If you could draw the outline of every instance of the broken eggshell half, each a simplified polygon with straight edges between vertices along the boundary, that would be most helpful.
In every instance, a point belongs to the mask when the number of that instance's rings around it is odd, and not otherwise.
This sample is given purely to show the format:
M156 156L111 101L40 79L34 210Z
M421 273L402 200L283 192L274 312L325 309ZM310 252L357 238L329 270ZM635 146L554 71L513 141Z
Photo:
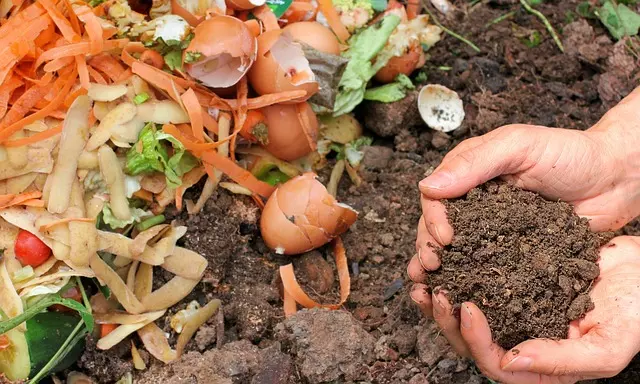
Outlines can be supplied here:
M441 85L434 84L430 84L423 87L420 91L418 97L418 109L421 116L425 123L432 129L443 132L449 132L455 130L461 125L465 115L463 104L457 93Z
M226 88L235 85L249 70L255 61L257 53L257 41L245 24L237 18L226 16L215 16L200 23L194 31L195 36L183 54L183 63L188 74L208 87L217 88Z
M248 74L249 81L254 90L261 95L298 90L303 90L308 93L299 99L294 100L287 103L297 103L305 101L318 91L319 86L301 47L288 32L281 30L273 30L264 33L258 37L258 55L254 64Z
M268 141L265 146L268 152L281 160L292 161L304 156L313 151L317 148L318 126L317 118L311 107L307 102L296 104L277 104L266 107L261 110L265 117L268 135Z
M226 0L226 3L229 8L236 10L250 10L257 7L264 5L266 2L266 0Z
M270 197L266 204L261 217L261 234L266 245L279 254L293 255L307 252L326 244L346 231L355 221L357 217L357 212L348 206L338 202L316 178L314 173L306 173L290 180L280 186Z

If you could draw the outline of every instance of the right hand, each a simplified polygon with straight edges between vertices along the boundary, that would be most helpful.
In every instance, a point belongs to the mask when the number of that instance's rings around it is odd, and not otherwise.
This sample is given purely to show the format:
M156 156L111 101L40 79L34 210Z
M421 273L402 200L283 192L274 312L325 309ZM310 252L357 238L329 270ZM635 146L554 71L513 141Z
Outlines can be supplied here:
M592 230L601 231L618 229L640 214L640 110L640 86L587 132L525 125L512 125L499 128L487 134L464 141L447 154L437 169L420 183L422 210L423 214L419 222L416 246L417 253L408 265L408 274L415 283L412 295L426 316L433 316L432 303L436 300L447 301L441 293L437 298L427 294L427 272L439 268L441 262L430 245L445 246L452 242L453 230L448 221L444 206L439 200L460 197L473 188L496 177L500 177L521 188L539 193L548 199L560 199L573 205L577 214L589 219ZM437 321L455 349L463 355L468 354L461 339L457 319L449 315Z

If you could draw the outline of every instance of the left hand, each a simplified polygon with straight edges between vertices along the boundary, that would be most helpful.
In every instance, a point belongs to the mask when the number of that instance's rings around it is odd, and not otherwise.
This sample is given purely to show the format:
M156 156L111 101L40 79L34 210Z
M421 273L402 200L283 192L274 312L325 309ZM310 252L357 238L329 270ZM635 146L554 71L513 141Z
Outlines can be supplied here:
M640 350L640 237L616 237L601 249L599 262L600 274L589 293L596 307L582 318L570 323L567 339L561 340L539 339L528 340L507 351L492 342L491 332L486 318L476 305L468 302L462 304L460 320L453 315L451 306L442 293L433 296L428 294L424 284L416 284L410 295L425 314L433 316L452 345L461 355L473 357L479 369L488 377L506 384L572 384L581 380L613 377L622 371Z

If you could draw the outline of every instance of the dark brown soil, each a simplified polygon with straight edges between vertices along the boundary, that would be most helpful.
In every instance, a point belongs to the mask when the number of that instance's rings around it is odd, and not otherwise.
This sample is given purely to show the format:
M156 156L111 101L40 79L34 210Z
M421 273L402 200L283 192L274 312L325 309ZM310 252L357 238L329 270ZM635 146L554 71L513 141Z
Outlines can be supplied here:
M421 213L416 185L458 142L510 123L525 123L585 130L600 119L606 110L638 84L638 62L622 43L614 44L606 31L596 22L575 16L575 8L582 0L547 0L537 7L559 31L567 52L562 54L554 44L540 20L524 11L517 1L494 0L480 1L455 0L456 11L445 17L432 10L447 27L469 38L481 48L480 54L448 35L431 50L426 69L429 83L443 84L459 93L468 112L461 128L448 134L436 133L426 128L417 117L415 97L389 105L369 103L357 111L369 135L375 138L372 148L367 148L362 173L364 183L356 189L345 176L339 187L338 198L356 208L361 216L344 237L352 280L352 293L342 313L332 312L317 322L305 315L285 321L275 276L278 266L296 259L296 272L308 293L318 300L334 302L338 282L327 277L327 265L335 271L330 251L321 248L318 253L305 259L279 257L269 252L261 241L256 224L258 214L251 200L219 192L200 215L190 218L182 214L179 219L189 227L183 244L205 255L210 264L205 280L192 295L171 311L182 309L194 298L203 302L214 297L222 299L224 318L206 325L188 346L188 354L168 367L152 359L147 371L134 373L134 383L315 383L319 375L303 369L310 357L317 357L325 375L344 375L333 382L347 383L346 376L377 384L472 384L489 383L470 362L455 356L433 322L422 318L406 294L411 284L406 276L406 266L415 251L416 227ZM124 355L97 364L90 371L104 383L119 379L106 364L118 364L116 359L131 360ZM305 343L321 343L332 338L344 338L344 343L331 343L332 349L311 355L305 352ZM638 363L623 374L606 382L617 384L636 383L640 368ZM521 35L535 31L543 37L540 45L530 48L523 44ZM513 11L515 16L487 27L488 22ZM639 226L627 228L628 233L640 234ZM322 181L327 182L330 168L323 170ZM345 344L351 360L343 358ZM314 285L312 275L324 280ZM353 345L364 345L359 354ZM359 327L371 336L355 330Z
M580 317L593 308L588 292L593 280L600 274L597 264L598 250L611 236L598 235L589 230L587 220L577 216L570 205L562 202L550 202L534 193L521 190L504 183L490 182L471 191L462 198L445 201L449 220L454 230L452 245L437 249L442 264L438 271L429 274L429 285L446 290L449 298L457 306L466 301L475 302L487 317L494 339L499 345L509 349L530 338L566 338L569 322Z

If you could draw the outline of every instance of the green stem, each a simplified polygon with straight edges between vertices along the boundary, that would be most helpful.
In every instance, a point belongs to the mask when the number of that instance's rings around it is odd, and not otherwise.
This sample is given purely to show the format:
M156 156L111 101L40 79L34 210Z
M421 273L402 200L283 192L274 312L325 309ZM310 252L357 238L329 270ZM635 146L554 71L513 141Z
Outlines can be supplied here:
M63 298L58 294L53 294L45 297L27 309L21 314L12 318L0 322L0 335L5 333L30 319L50 306L56 304L60 304L78 312L89 331L92 331L94 326L94 319L90 312L81 304L74 300Z
M485 25L485 28L488 28L505 20L514 16L515 15L515 11L511 11L494 19Z
M90 313L92 312L92 308L90 302L90 301L87 296L86 292L81 281L81 278L78 276L76 276L76 281L81 293L85 306Z
M554 41L560 50L560 51L564 53L564 49L563 45L558 36L554 28L548 20L540 11L533 9L529 3L525 0L520 0L520 2L525 9L530 13L534 15L540 19L543 23L548 31L551 35Z
M78 340L86 334L86 327L83 333L79 334L84 324L85 323L81 320L70 334L62 345L54 355L47 363L29 382L29 384L35 384L39 382L42 378L48 374L51 369L53 369L58 362L65 357Z
M475 52L481 52L480 48L472 42L464 37L449 29L442 25L434 14L430 10L426 5L425 0L421 0L422 7L427 13L431 18L436 25L441 28L444 32L466 44L472 48Z
M159 215L146 219L138 224L137 223L136 229L141 232L150 228L156 225L163 223L165 220L165 216L163 215Z

